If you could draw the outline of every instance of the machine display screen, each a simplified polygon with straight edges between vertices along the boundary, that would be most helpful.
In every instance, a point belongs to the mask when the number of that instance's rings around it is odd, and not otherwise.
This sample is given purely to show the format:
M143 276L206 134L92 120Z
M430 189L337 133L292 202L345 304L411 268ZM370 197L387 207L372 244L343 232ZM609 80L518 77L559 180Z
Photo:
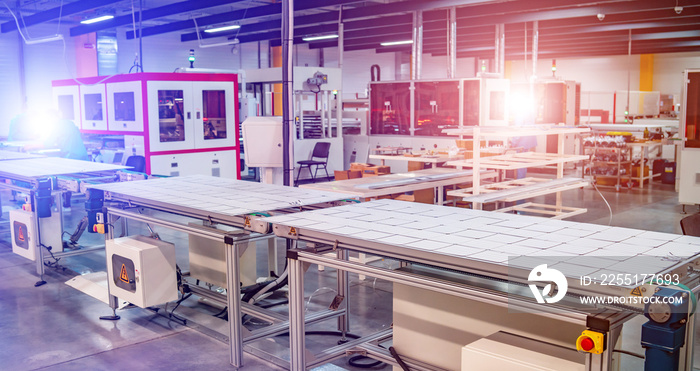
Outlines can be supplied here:
M698 105L700 102L700 73L688 73L687 95L686 102L685 123L685 135L686 139L685 146L687 148L700 148L700 108Z
M370 105L371 109L370 124L370 134L405 135L410 135L410 83L377 83L371 84Z
M114 92L114 110L115 120L120 121L135 121L134 92Z
M224 90L206 90L202 92L203 104L203 134L205 140L216 139L222 139L227 137L226 124L226 98Z
M57 97L58 103L58 107L61 114L62 118L69 120L75 120L74 113L74 99L73 95L60 95Z
M159 110L159 130L160 142L184 141L185 139L183 96L183 90L158 90Z
M86 120L92 120L101 121L103 120L102 103L102 94L97 93L95 94L85 94L84 97L85 104L84 111Z
M442 133L443 129L453 129L459 126L459 81L431 81L429 82L416 82L414 95L415 99L415 121L414 125L415 131L414 135L421 136L445 136L448 134Z
M464 126L478 126L479 124L480 96L481 82L478 80L463 80L463 114Z

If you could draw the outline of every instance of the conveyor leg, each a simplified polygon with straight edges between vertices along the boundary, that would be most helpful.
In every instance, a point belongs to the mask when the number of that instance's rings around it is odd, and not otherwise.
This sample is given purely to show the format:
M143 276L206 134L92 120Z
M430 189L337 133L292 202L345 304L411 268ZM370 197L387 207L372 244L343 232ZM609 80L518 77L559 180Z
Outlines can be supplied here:
M289 278L289 303L290 325L290 370L305 370L305 335L304 300L304 272L302 262L297 259L288 258Z
M349 330L349 284L348 271L337 269L337 288L338 296L342 296L344 298L345 306L345 312L342 316L338 317L338 329L342 334L341 341L345 343L346 339L345 335ZM336 253L339 260L347 261L349 256L348 251L344 249L338 249Z
M243 355L242 342L242 327L241 314L240 291L239 264L238 241L226 238L226 241L227 285L228 317L229 331L230 363L235 367L241 367Z
M118 307L119 302L117 297L112 295L109 290L109 284L107 287L108 293L108 297L109 305L113 312L112 316L100 316L99 319L102 320L118 320L121 318L116 314L116 310ZM106 216L107 226L106 224L105 242L109 240L114 238L114 228L115 218L111 214L107 214ZM108 255L106 253L106 259L109 259ZM111 264L111 262L107 261L106 264ZM110 278L108 276L108 281Z

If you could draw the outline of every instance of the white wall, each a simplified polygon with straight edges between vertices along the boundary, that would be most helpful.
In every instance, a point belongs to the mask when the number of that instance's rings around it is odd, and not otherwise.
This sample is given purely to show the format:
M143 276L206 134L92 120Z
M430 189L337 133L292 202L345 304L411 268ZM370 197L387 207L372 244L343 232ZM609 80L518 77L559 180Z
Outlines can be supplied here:
M684 70L693 68L700 69L700 53L674 53L672 54L658 54L654 56L654 67L653 90L668 94L681 94L683 75Z
M361 97L366 97L367 91L367 85L371 78L370 69L372 65L377 64L381 68L381 81L394 80L395 72L395 57L394 53L377 53L373 50L364 50L360 51L349 51L344 53L343 58L343 98L354 98L357 93ZM325 67L338 67L338 49L334 47L324 49Z
M27 109L32 110L42 110L51 107L51 80L72 78L75 74L75 49L72 38L66 37L65 43L60 41L55 41L32 45L23 45ZM0 33L0 47L5 52L0 54L0 90L2 94L0 101L0 136L8 135L10 119L23 112L23 99L20 95L20 59L19 55L20 41L18 32ZM58 32L68 36L68 27L62 25L59 30L56 25L28 27L28 34L30 38L37 38L54 35Z

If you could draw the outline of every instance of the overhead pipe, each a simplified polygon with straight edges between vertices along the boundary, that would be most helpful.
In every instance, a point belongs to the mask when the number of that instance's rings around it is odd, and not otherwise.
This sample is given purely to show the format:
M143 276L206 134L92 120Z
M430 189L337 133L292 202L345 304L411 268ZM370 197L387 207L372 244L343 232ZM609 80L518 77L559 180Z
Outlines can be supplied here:
M456 53L457 55L456 36L457 32L456 31L456 7L452 6L449 10L448 35L448 78L456 78Z
M538 21L533 21L533 25L532 48L532 52L533 72L531 78L532 83L537 77L537 70L538 48L538 39L539 35L538 26Z
M283 186L293 186L293 165L291 127L294 121L293 118L293 69L292 50L293 46L294 8L294 0L287 0L282 2L282 46L283 60L282 73L283 95L282 99L283 105Z
M505 24L500 24L500 32L499 37L500 39L499 43L500 47L498 63L499 65L499 71L498 71L502 78L505 74Z
M422 74L422 65L423 43L423 11L417 11L416 13L417 35L417 39L413 42L418 45L416 45L416 79L420 79Z

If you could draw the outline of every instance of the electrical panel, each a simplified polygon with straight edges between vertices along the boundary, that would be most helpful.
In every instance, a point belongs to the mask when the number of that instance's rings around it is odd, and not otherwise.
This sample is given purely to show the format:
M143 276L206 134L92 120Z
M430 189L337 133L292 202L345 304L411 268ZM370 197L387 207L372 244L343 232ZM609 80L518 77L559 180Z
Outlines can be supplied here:
M35 214L31 212L18 209L9 211L10 221L10 227L13 252L25 258L35 261L35 250L38 244L34 218ZM52 252L63 252L61 219L59 213L52 213L51 217L38 219L41 224L41 242L44 246L51 247Z
M108 282L110 294L140 307L145 308L176 300L178 299L175 248L173 244L144 236L129 236L106 241L106 248L108 275Z

